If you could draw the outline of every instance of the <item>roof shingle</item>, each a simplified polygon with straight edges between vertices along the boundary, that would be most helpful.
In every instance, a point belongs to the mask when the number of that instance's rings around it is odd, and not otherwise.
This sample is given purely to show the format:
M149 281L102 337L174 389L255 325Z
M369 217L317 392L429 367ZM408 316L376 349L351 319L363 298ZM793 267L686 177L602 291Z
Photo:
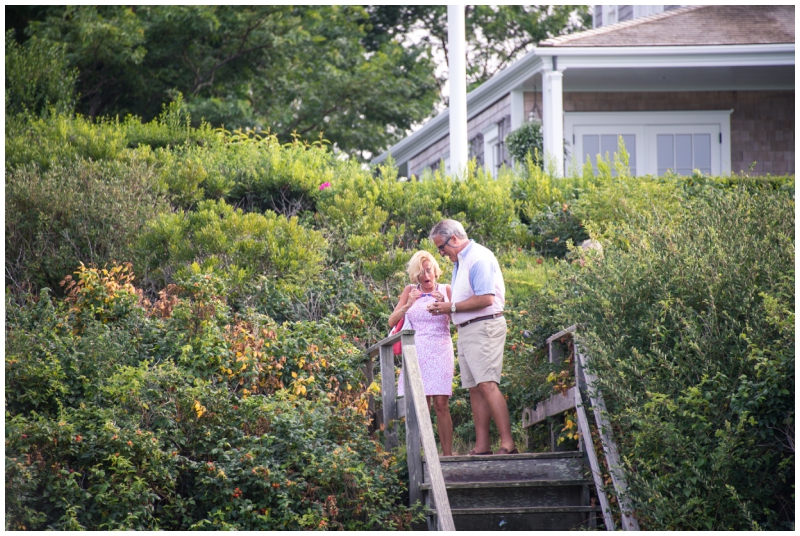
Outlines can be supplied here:
M609 47L727 45L762 44L782 44L795 42L795 7L791 5L752 6L714 5L684 7L599 28L549 39L539 43L539 47Z

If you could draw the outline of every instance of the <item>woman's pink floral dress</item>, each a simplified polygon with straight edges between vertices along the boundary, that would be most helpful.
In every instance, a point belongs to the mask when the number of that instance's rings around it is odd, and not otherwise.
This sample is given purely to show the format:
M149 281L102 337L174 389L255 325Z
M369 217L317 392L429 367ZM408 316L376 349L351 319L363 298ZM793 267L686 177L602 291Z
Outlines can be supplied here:
M453 343L450 333L450 315L441 315L435 316L426 310L427 305L436 300L429 294L423 294L416 301L406 314L406 323L403 328L415 330L415 342L423 383L424 390L426 396L439 395L451 396L454 368L454 356ZM404 396L404 377L402 369L398 384L398 396Z

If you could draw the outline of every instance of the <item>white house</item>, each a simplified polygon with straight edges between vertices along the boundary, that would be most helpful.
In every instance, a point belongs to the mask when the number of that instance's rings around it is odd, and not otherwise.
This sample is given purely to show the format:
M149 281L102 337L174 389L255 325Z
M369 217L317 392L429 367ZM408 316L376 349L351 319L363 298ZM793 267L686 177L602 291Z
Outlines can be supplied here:
M685 175L696 169L716 175L751 170L757 174L794 173L794 16L795 6L595 6L593 29L543 41L532 51L470 93L467 98L469 153L492 173L510 160L503 144L506 135L530 119L542 120L545 150L559 170L568 170L571 163L581 165L588 159L595 160L597 154L614 153L619 135L624 139L634 174L662 174L668 169ZM449 118L446 110L372 161L379 163L391 154L400 167L400 174L410 176L449 160ZM569 162L563 161L565 140Z

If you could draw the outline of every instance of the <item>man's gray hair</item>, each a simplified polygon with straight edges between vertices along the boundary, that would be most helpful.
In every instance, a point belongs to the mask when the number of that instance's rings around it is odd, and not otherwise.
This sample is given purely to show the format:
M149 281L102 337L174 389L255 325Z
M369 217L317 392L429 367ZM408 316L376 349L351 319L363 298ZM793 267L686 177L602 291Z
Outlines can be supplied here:
M445 241L454 236L460 239L467 239L468 237L461 223L455 220L449 219L444 219L435 225L430 232L429 238L433 239L435 236L439 236Z

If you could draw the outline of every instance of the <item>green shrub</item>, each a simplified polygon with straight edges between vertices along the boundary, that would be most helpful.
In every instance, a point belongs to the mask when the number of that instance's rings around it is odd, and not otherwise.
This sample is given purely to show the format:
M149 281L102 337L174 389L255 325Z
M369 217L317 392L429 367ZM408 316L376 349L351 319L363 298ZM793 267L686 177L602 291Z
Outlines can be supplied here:
M399 502L405 491L399 459L381 448L367 433L367 400L361 364L363 353L336 327L310 322L279 324L255 312L236 317L226 305L224 284L213 276L195 274L180 282L180 288L165 291L156 303L141 302L130 307L131 296L138 296L126 269L116 266L108 270L88 269L77 273L68 303L53 303L46 294L21 306L10 300L6 310L6 387L10 390L6 408L6 529L22 530L180 530L215 528L258 530L341 528L346 530L407 529L419 516Z
M30 38L22 45L16 42L13 29L5 32L5 112L7 116L24 113L36 116L52 112L59 113L70 113L74 109L75 101L74 86L78 74L77 69L70 69L65 50L66 46L57 46L34 37Z
M555 204L544 212L534 217L529 227L532 244L536 251L545 256L563 258L567 255L569 243L579 245L590 237L583 224L572 212L566 203L563 204Z
M689 201L675 216L659 208L639 226L619 226L618 239L626 248L606 248L605 256L580 268L572 264L572 275L562 280L559 290L550 295L550 311L563 327L578 322L579 334L599 376L627 473L630 495L638 521L647 529L716 529L785 528L793 525L794 452L789 444L794 425L794 317L794 201L781 191L750 191L741 187L723 191L715 189Z
M288 219L269 211L263 215L252 213L245 214L241 209L235 209L224 201L205 200L192 212L180 211L158 217L151 221L140 237L141 248L149 260L150 278L165 285L173 281L174 276L182 277L190 273L192 264L199 265L194 271L220 270L233 283L238 284L257 274L280 278L290 282L309 281L321 271L325 250L325 241L319 232L302 227L296 218Z
M87 118L65 114L53 114L49 116L32 119L18 119L7 124L6 141L6 168L11 169L33 164L46 171L53 167L67 166L81 159L97 161L114 160L120 157L127 144L123 131L115 121L101 120L96 122Z
M112 260L139 262L133 247L147 220L168 208L155 185L157 181L153 168L143 161L134 158L127 163L77 161L58 164L45 172L32 165L8 171L6 175L6 215L5 230L7 287L15 291L45 287L60 291L58 282L81 264L101 266Z
M541 123L537 121L531 121L525 123L520 127L509 134L505 140L509 154L515 162L524 162L527 157L532 157L537 167L542 168L542 163L541 158L544 153L543 148L543 136Z
M89 159L96 161L107 160L126 160L130 157L128 149L147 148L148 153L165 147L171 151L186 146L215 146L225 139L223 133L214 131L206 123L197 128L188 127L189 117L181 111L181 99L164 106L161 114L150 123L142 123L138 117L128 116L121 123L119 118L105 118L91 119L58 110L39 117L27 116L11 117L6 124L6 169L35 164L45 170L57 165L64 165L74 160ZM149 163L154 161L151 155Z

